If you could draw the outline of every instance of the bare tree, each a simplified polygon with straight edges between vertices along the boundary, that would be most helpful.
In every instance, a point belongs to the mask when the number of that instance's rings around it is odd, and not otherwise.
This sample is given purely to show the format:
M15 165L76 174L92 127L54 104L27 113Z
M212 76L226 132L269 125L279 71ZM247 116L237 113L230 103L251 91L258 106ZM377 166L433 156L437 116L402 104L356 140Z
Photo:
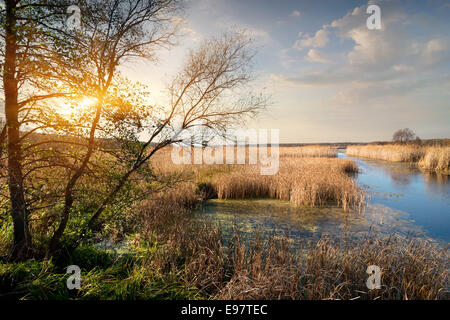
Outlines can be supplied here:
M191 52L188 57L186 65L182 71L173 81L168 90L171 103L165 116L151 118L149 128L154 129L148 132L148 139L140 146L133 163L125 174L118 181L116 185L95 212L89 222L89 227L93 228L97 220L108 204L112 202L130 176L151 159L153 155L161 149L174 143L181 141L179 134L182 130L189 130L196 126L203 125L222 135L227 128L235 127L243 122L247 117L256 115L267 103L267 97L260 95L253 95L245 91L252 79L250 69L250 63L254 55L250 45L252 41L244 32L229 32L220 37L204 41L197 50ZM194 139L192 143L201 142Z
M164 27L171 23L171 14L177 11L178 0L122 0L106 1L92 0L79 2L83 12L83 33L78 30L69 31L66 27L66 8L74 2L67 0L7 0L1 18L3 33L0 39L3 70L3 89L5 97L6 126L0 138L6 139L10 212L14 222L14 243L10 257L17 260L29 257L33 248L29 225L30 204L35 201L36 183L26 184L32 172L37 172L39 168L55 166L64 167L73 171L66 188L65 204L69 213L73 200L72 191L78 179L85 171L94 148L96 127L100 121L103 101L116 74L118 65L125 60L137 57L152 58L156 48L169 45L175 30L168 30ZM73 124L51 115L51 108L45 107L44 101L51 98L73 96L81 93L98 98L97 111L93 116L95 120L90 127L85 124L75 129ZM71 162L50 163L55 157L48 154L50 144L69 142L58 139L49 139L29 145L30 137L47 129L72 134L77 131L87 132L87 141L78 141L78 146L86 148L82 160L75 159ZM64 215L59 227L64 231Z
M178 0L137 0L133 1L121 0L107 1L92 0L86 2L81 8L85 20L83 32L72 37L74 43L78 49L87 53L84 65L77 70L86 91L97 100L92 119L86 119L89 123L87 133L86 150L80 159L75 159L73 163L76 169L71 172L64 191L64 206L59 225L51 238L47 256L58 250L60 240L67 225L74 201L74 192L78 181L85 174L87 167L96 147L96 137L104 115L105 107L111 94L110 90L113 83L119 74L117 68L123 62L133 58L153 59L155 48L173 45L171 40L175 34L175 30L166 27L172 23L171 17L177 10Z
M82 201L88 202L86 227L95 229L103 212L127 191L126 187L137 177L146 176L155 181L161 178L152 173L145 164L160 150L180 140L179 132L203 125L222 135L228 127L240 125L248 116L255 116L266 104L266 98L260 95L253 95L248 86L251 81L251 62L255 52L251 48L252 41L242 32L233 32L205 41L189 54L184 68L168 88L169 105L163 106L150 106L145 102L146 90L122 78L117 69L123 62L136 58L153 59L156 48L170 46L175 33L171 16L178 12L178 0L120 0L108 1L92 0L80 2L83 20L83 32L65 30L64 1L43 1L50 9L61 14L49 18L23 20L35 25L37 33L43 36L41 43L21 46L21 50L29 49L43 58L38 69L27 69L32 55L25 55L16 50L16 65L10 68L17 70L17 56L21 56L21 73L34 91L27 95L21 90L22 99L11 100L23 85L10 74L18 75L16 71L4 72L13 79L5 78L4 85L14 84L14 89L4 93L9 97L8 111L15 114L9 117L10 124L17 117L16 132L19 138L6 134L20 154L8 151L8 158L15 157L20 172L16 175L21 182L21 191L9 189L11 195L24 197L18 203L20 220L26 224L25 228L17 224L14 229L23 234L20 241L27 240L22 249L29 250L32 246L28 225L30 212L38 212L32 219L45 219L49 243L46 256L54 255L61 247L61 241L70 220L83 206ZM81 110L77 117L68 119L57 112L58 98L76 106L81 96L91 97L95 102L92 107ZM86 194L92 181L101 182L103 190L95 190L95 194ZM13 2L11 12L17 12L18 1ZM80 240L87 230L80 225ZM14 56L5 54L6 60L12 63ZM21 9L29 8L26 2L21 2ZM27 131L20 130L21 125L27 125ZM10 50L13 43L4 46Z
M409 128L405 128L397 131L393 134L393 142L400 143L406 143L411 141L415 139L416 138L416 134L410 129Z

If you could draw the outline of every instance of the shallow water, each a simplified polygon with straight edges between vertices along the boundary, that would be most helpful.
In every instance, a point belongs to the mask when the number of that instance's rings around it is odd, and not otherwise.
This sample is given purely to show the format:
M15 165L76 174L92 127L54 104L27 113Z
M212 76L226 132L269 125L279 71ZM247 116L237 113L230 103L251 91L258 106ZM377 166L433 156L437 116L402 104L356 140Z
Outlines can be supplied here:
M368 233L385 234L397 233L415 237L422 237L445 244L450 240L450 186L448 176L443 176L423 173L407 164L362 159L349 157L357 162L361 172L355 177L357 181L368 193L370 198L365 214L346 213L341 209L336 207L314 208L299 207L286 201L263 199L259 200L211 200L206 202L196 211L195 216L198 220L220 223L225 236L230 233L235 224L243 233L248 235L273 233L277 236L285 235L294 242L306 238L310 239L326 235L336 238L357 238L366 237ZM340 153L339 158L347 158L345 154Z
M443 175L432 173L423 172L409 164L348 157L340 152L339 157L352 159L357 162L361 172L357 176L357 181L363 188L367 190L370 196L370 203L383 205L395 210L399 210L407 214L407 219L416 226L422 228L427 235L434 238L448 242L450 241L450 180L448 175Z

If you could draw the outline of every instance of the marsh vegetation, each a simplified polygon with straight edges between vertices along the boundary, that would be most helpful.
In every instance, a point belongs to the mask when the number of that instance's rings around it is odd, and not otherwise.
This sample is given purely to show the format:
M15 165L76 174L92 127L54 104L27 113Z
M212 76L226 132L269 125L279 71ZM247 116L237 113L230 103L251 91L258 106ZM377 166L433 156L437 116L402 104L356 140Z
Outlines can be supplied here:
M302 154L302 150L280 148L280 174L267 179L254 168L244 165L175 165L169 162L170 151L161 152L152 163L153 170L160 175L177 177L177 183L134 203L128 207L117 207L104 220L105 227L67 254L46 262L37 260L16 264L4 262L0 265L0 275L3 296L28 299L68 298L83 299L170 299L177 298L206 299L448 299L448 253L441 247L418 238L368 233L362 238L334 237L305 238L294 245L287 235L254 230L250 236L235 225L224 235L221 225L193 218L192 210L209 198L271 198L291 201L291 205L310 208L336 206L343 208L342 214L361 215L360 208L365 200L363 191L355 183L351 175L359 169L353 161L333 158L292 157L289 153ZM83 272L83 285L81 290L71 292L65 288L66 275L63 268L69 264L81 265ZM383 265L382 289L369 291L365 285L367 265ZM0 242L7 247L10 234L4 228ZM99 239L107 239L113 244L110 248L98 247ZM303 198L293 198L299 192ZM342 199L356 199L347 203ZM292 199L302 199L298 203Z
M390 144L388 145L377 145L355 146L351 146L347 147L347 154L351 156L362 157L398 162L407 162L417 164L421 169L437 172L446 173L450 173L450 146L424 146L416 144L409 144L405 145L399 144Z
M368 199L366 191L354 181L359 169L354 161L338 158L336 148L321 146L281 148L279 170L273 175L261 175L259 164L173 164L170 147L183 143L182 132L190 137L188 147L202 150L212 141L195 130L206 127L218 138L227 138L228 129L240 128L270 105L270 99L262 92L255 92L253 68L255 53L254 40L248 32L234 29L193 43L194 47L188 50L177 72L164 80L167 84L157 102L148 87L120 73L132 63L154 63L159 49L171 49L180 39L182 5L179 0L88 0L79 2L83 15L79 29L66 28L67 8L73 4L71 0L7 0L0 16L0 60L2 66L5 119L0 130L0 299L385 299L448 299L448 254L442 247L419 238L394 235L387 237L369 233L361 240L345 236L305 239L294 247L287 235L253 234L249 238L237 227L225 236L220 226L197 219L192 211L209 199L268 199L286 202L298 208L337 209L345 217L364 214ZM420 166L435 170L448 170L448 147L425 150L407 146L376 148L351 146L349 153L418 162ZM367 265L383 265L383 287L369 292L365 286ZM66 285L68 265L81 267L82 284L80 290L70 290ZM245 156L250 156L251 147L243 147Z

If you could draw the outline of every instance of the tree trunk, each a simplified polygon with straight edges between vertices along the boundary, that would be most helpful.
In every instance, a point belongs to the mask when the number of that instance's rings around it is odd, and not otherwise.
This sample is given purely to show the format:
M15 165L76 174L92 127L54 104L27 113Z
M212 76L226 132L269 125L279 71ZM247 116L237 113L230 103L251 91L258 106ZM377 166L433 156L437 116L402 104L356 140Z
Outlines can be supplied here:
M73 190L78 180L83 174L93 153L94 149L95 141L95 134L97 126L100 120L104 94L102 94L98 102L96 114L90 131L90 135L88 145L88 149L82 163L70 179L65 189L65 193L63 213L61 217L61 220L58 228L53 235L50 242L46 255L47 259L54 255L60 248L60 241L62 237L68 222L70 213L72 209L73 204L74 200L73 195Z
M18 83L16 77L17 38L16 29L16 19L15 15L16 5L16 0L6 0L5 53L4 77L5 111L7 131L8 169L9 186L11 206L11 213L13 221L14 231L14 240L13 247L10 254L10 258L14 260L23 260L30 257L32 248L32 240L28 225L28 217L24 194L22 169L21 164L22 156L20 140L20 125L18 119L19 108L18 105Z

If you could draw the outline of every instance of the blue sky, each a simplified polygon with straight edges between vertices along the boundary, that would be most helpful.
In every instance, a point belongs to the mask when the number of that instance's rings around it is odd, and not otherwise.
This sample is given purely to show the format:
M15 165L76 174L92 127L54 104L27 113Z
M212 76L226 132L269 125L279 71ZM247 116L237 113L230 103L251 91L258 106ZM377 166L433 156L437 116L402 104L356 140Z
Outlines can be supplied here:
M308 1L292 0L279 1L247 0L187 0L185 13L180 19L185 37L180 38L180 45L169 52L160 52L159 64L143 64L127 66L126 73L131 77L150 85L156 100L163 102L165 84L181 65L187 49L196 46L202 39L219 34L231 28L246 29L254 38L258 52L254 67L257 78L254 87L272 96L272 103L264 114L248 125L253 128L280 129L281 142L321 142L389 140L396 129L410 126L421 138L450 137L450 1L427 0L417 1L351 1L323 0ZM369 4L377 4L381 10L382 30L369 30L365 24L369 14L365 13Z

